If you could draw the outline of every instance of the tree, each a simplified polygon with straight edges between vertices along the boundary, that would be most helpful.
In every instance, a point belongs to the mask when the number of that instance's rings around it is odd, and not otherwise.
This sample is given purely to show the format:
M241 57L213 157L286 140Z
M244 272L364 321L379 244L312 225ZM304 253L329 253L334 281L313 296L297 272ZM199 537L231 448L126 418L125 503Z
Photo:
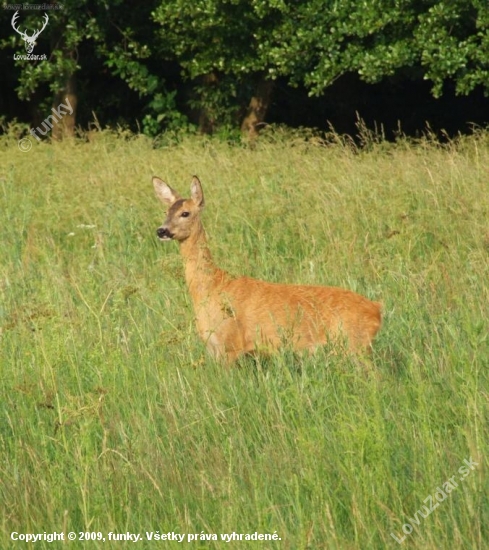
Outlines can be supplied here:
M174 116L179 116L173 103L174 94L166 91L164 77L151 72L148 67L151 49L153 25L150 19L150 11L155 6L150 2L137 7L125 5L121 0L65 0L60 10L49 10L49 23L39 38L39 52L47 52L47 61L36 61L21 59L15 61L17 76L17 94L21 100L40 102L40 111L50 113L51 107L56 109L67 97L74 113L64 115L60 124L53 124L52 138L59 138L64 134L73 135L79 94L78 77L83 73L87 87L98 77L96 65L102 63L111 75L120 78L130 89L135 91L142 97L147 97L146 114L142 124L151 134L161 130L160 123L170 113ZM40 16L38 10L21 13L23 27L35 29L39 22ZM21 45L21 37L13 32L0 43L0 48L17 51Z
M281 22L260 45L261 55L267 57L269 73L286 76L293 85L303 84L310 89L311 94L319 95L338 77L349 72L357 72L366 82L376 82L401 70L433 82L433 95L438 96L443 92L443 83L449 79L455 80L457 93L468 94L478 85L483 85L489 91L489 4L482 0L372 0L360 2L353 0L310 0L303 2L282 2L279 8L282 14ZM273 6L273 11L277 9L275 2L270 2Z
M424 72L424 78L434 81L433 92L436 97L443 93L443 83L448 79L455 81L457 93L467 95L477 86L481 85L489 94L489 4L485 1L445 0L434 3L423 13L419 15L418 24L414 33L417 54Z
M398 76L430 80L434 96L442 95L446 81L454 82L458 94L468 94L480 85L489 93L489 3L485 0L197 0L152 0L135 6L122 0L65 0L62 10L50 10L48 25L38 38L39 50L48 54L46 62L15 61L15 76L7 75L21 99L40 105L42 112L48 112L67 97L74 106L88 104L89 113L96 108L104 114L112 110L124 117L142 117L143 132L154 135L166 128L186 126L187 116L195 118L202 132L211 132L220 126L239 127L253 136L265 119L277 78L292 86L304 86L311 95L320 96L336 79L346 74L356 74L367 82L378 82L388 77ZM0 40L0 48L14 52L22 48L21 39L10 27L11 13L2 9L0 20L4 38ZM24 27L35 29L42 15L37 10L21 13ZM131 109L122 109L121 98L127 89L139 99ZM73 133L75 112L72 118L64 117L64 132ZM107 93L89 95L100 80ZM7 65L6 59L0 59L0 69Z
M20 17L23 28L34 29L39 25L40 16L43 12L50 18L47 27L38 39L39 46L36 50L36 54L42 51L48 60L17 59L15 63L18 73L18 78L16 91L20 99L28 101L35 100L39 102L40 111L49 112L51 107L57 108L67 97L69 103L72 107L72 114L68 113L64 116L59 124L54 121L52 132L54 138L59 138L64 133L73 134L76 117L77 101L76 83L75 74L80 68L77 52L80 44L93 30L93 22L85 8L87 2L76 3L72 0L68 0L63 6L63 10L49 10L49 12L29 11L22 11ZM1 47L17 50L21 47L22 42L18 35L14 34L2 42ZM46 85L49 91L48 95L44 92ZM42 93L42 99L38 98Z
M195 97L190 101L199 111L199 125L202 131L210 131L220 124L240 125L252 133L264 119L270 100L273 82L267 69L266 58L260 56L260 44L277 22L275 18L281 12L261 11L258 2L246 0L197 0L191 3L184 0L163 0L153 14L153 18L160 26L161 43L165 45L166 56L177 60L181 67L183 77L191 81Z
M246 118L240 121L243 130L253 130L263 121L270 101L274 79L284 78L293 86L305 86L312 95L321 95L337 78L348 73L356 73L365 81L373 83L400 73L413 78L423 78L433 81L433 94L439 97L447 80L455 80L457 93L468 94L479 84L489 90L489 4L483 0L322 0L201 0L191 3L181 0L164 0L154 14L169 49L181 66L185 77L194 81L194 89L199 95L198 103L212 121L208 126L212 126L223 120L238 122L237 114L243 115L243 97L252 94ZM233 117L223 117L227 105L237 108Z

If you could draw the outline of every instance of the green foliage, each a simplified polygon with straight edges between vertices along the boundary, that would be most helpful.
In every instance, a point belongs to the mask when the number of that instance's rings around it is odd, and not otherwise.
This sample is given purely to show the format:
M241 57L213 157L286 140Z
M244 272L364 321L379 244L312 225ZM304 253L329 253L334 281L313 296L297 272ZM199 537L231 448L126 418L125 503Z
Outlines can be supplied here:
M152 95L147 107L150 114L145 114L142 121L143 129L143 133L148 136L154 137L160 134L163 128L170 132L175 130L192 132L193 128L189 123L187 117L178 110L176 103L176 91L163 93L159 92Z
M373 82L393 73L396 68L411 64L413 53L405 30L412 22L412 11L406 8L405 3L367 2L360 3L350 0L343 0L327 3L316 0L312 0L308 2L285 5L282 22L260 46L261 53L268 57L273 74L289 76L293 84L305 83L312 93L319 94L337 78L347 72L358 72L365 80Z
M292 2L258 1L253 2L219 1L189 3L176 0L163 3L155 12L155 20L160 23L165 39L188 75L192 78L215 71L238 76L263 71L271 78L284 75L294 84L304 84L315 94L320 94L337 78L346 72L357 72L367 82L376 82L402 69L424 69L424 77L434 82L434 93L439 96L444 80L455 78L458 92L468 94L478 83L487 86L488 5L484 2L461 0L454 2L419 3L415 0L399 0L364 2L349 0Z
M199 0L195 2L187 2L183 0L163 1L153 13L154 21L161 25L160 33L161 39L169 54L176 57L188 77L194 78L214 72L225 74L245 75L265 69L263 62L256 54L259 43L274 22L256 11L254 3L244 0Z
M489 92L489 4L475 0L470 2L459 0L455 2L442 1L437 3L419 17L419 24L415 31L416 39L425 71L425 78L432 80L434 84L433 93L437 96L441 95L444 81L448 78L455 80L457 92L463 94L469 94L477 85L482 85Z
M163 55L178 62L182 70L182 75L185 80L191 80L193 93L188 104L191 108L204 111L212 126L220 126L239 125L243 109L248 103L252 95L255 82L262 77L267 68L266 59L259 55L259 46L266 35L276 23L271 17L258 11L256 5L245 0L230 0L186 2L182 0L163 1L153 13L153 19L160 26L159 34Z
M387 0L358 1L354 0L308 0L299 2L288 0L219 0L152 0L136 7L117 0L66 0L61 10L49 10L49 25L39 38L39 46L50 55L45 62L16 61L16 90L19 98L49 104L54 96L64 89L70 76L77 75L87 88L106 74L123 81L128 89L137 93L143 105L141 116L143 131L155 135L165 129L188 127L188 115L198 119L198 111L204 112L208 127L238 126L259 82L281 77L294 86L305 85L313 95L319 95L338 78L347 73L357 73L364 80L371 83L400 74L433 81L433 95L441 96L445 82L453 80L458 94L468 94L479 86L489 91L489 5L483 0ZM1 39L0 48L11 51L22 48L21 38L13 32ZM39 22L38 12L22 11L22 25L34 29ZM7 9L0 16L7 29ZM101 98L102 109L108 107Z
M468 94L479 84L488 87L487 45L489 8L485 2L461 0L454 2L421 3L415 0L400 0L365 2L342 0L326 3L318 0L282 5L283 15L282 22L260 45L261 54L268 55L271 73L290 77L293 84L305 83L317 96L337 78L347 72L357 72L366 82L376 82L401 70L411 69L415 75L422 69L424 78L434 81L433 94L441 95L443 83L448 79L455 79L458 93Z
M92 78L90 71L95 71L93 58L101 61L111 74L125 82L130 90L134 90L143 98L147 98L142 121L143 129L153 136L166 128L171 129L187 125L186 117L176 108L175 93L167 90L163 76L152 71L149 67L153 50L156 46L151 39L152 29L149 16L153 4L147 3L136 10L133 6L126 6L119 0L101 1L80 3L67 0L63 5L63 10L49 10L49 23L39 38L40 45L46 49L51 45L48 61L33 62L28 60L20 60L16 62L20 70L17 91L19 98L29 100L47 84L52 95L43 98L44 111L49 111L54 96L65 88L69 77L83 73L85 78ZM34 28L39 24L39 14L35 12L22 12L22 25ZM18 49L23 45L20 37L14 33L8 40L3 40L0 47Z
M483 2L463 0L452 2L421 3L416 0L400 0L361 2L350 0L292 2L261 0L246 2L238 0L215 0L192 3L177 0L165 1L154 11L154 18L161 26L161 33L170 54L175 56L187 77L193 79L211 74L220 82L220 75L232 75L234 88L240 87L245 80L257 75L270 79L286 77L292 85L305 85L312 94L319 95L341 75L355 71L367 82L377 82L400 71L433 81L433 93L440 96L445 80L455 79L457 93L469 94L478 84L488 85L487 24L489 7ZM204 106L209 103L207 97L213 93L214 110L223 111L236 97L230 89L217 93L217 86L205 91L196 82L195 89L201 95L195 104Z
M80 67L74 52L87 35L93 32L93 19L89 17L86 7L88 2L75 2L68 0L63 5L63 10L49 10L49 23L38 39L39 44L43 51L48 51L48 61L16 60L15 64L20 69L17 90L19 98L29 100L42 84L48 84L50 91L56 93L66 85L67 76L77 71ZM22 28L33 29L38 28L41 20L40 13L36 10L31 11L21 11L19 24ZM0 48L14 48L18 51L24 49L24 43L17 33L12 33L7 39L3 39L0 44ZM14 12L3 12L11 16Z

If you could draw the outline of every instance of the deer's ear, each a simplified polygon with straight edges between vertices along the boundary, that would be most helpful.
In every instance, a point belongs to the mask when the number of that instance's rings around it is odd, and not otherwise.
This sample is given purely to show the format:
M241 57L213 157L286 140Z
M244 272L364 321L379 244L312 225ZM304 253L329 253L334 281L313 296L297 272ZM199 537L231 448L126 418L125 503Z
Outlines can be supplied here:
M164 182L158 177L154 176L152 180L156 194L161 201L166 204L170 206L177 200L181 197L177 194L169 185Z
M203 208L205 203L204 198L203 189L202 191L202 186L197 176L193 176L191 187L191 198L195 204L201 208Z

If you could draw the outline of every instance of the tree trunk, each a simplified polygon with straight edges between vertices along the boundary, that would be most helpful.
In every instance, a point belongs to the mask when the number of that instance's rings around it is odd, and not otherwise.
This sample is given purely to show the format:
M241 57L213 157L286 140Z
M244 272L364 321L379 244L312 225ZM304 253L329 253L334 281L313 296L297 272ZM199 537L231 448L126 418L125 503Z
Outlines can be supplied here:
M73 137L75 132L77 103L76 82L75 76L72 72L68 77L64 88L57 93L54 98L52 111L54 116L52 132L52 140L60 140L66 137Z
M208 102L208 97L210 97L212 93L212 88L218 86L218 77L214 72L210 72L202 77L201 100L198 117L198 122L199 132L203 134L212 134L215 129L216 122L206 105Z
M245 116L241 125L241 129L242 133L246 134L252 139L257 136L261 125L263 125L271 99L274 85L274 81L263 79L261 79L256 88L255 94L251 99Z

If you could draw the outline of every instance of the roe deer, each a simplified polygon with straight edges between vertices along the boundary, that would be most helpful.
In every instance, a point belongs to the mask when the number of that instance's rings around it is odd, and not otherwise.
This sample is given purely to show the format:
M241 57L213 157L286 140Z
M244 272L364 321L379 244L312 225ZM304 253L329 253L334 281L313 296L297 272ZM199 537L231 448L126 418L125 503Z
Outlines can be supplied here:
M207 243L206 236L201 220L201 212L204 206L204 196L200 180L194 175L191 185L191 198L184 199L157 176L152 179L157 196L169 207L164 224L155 231L160 240L178 240L185 265L185 277L194 306L198 331L211 355L230 364L240 355L257 351L276 349L285 344L295 350L315 348L345 337L352 352L370 351L372 341L381 326L381 308L379 304L349 290L333 287L269 283L244 276L235 278L214 265Z

